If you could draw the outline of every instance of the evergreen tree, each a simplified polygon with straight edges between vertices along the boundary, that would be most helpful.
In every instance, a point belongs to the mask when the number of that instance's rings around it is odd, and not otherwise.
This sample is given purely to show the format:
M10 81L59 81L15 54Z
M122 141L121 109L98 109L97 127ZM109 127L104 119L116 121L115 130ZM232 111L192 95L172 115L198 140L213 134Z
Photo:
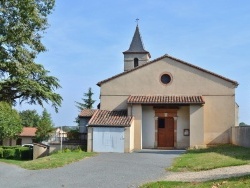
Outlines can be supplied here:
M93 94L94 94L91 89L92 88L89 88L87 93L84 93L84 98L82 98L82 102L83 100L82 104L81 102L75 102L77 105L76 106L80 111L84 109L92 109L93 107L94 102L95 104L95 100L92 99Z
M46 108L43 112L39 122L38 123L36 134L36 141L40 142L48 139L50 135L50 133L54 130L53 125L50 114L46 111Z
M55 0L1 0L0 3L0 101L4 101L14 105L18 102L22 103L24 100L30 104L36 104L43 105L44 102L50 102L57 112L60 105L61 105L62 97L58 94L54 92L54 90L60 88L59 80L52 76L48 76L49 72L40 64L35 63L35 60L38 54L47 50L41 41L42 35L48 26L47 17L52 11L55 4Z

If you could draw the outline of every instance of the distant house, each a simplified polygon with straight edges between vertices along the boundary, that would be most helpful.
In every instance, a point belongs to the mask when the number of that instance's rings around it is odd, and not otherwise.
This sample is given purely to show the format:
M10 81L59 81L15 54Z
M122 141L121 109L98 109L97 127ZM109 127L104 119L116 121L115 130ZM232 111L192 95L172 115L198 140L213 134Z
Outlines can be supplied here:
M15 144L20 145L31 143L33 143L34 138L35 139L37 128L33 127L24 127L20 135L19 136L18 140L17 138L17 143Z
M23 129L21 133L19 135L17 139L4 139L3 141L3 145L8 146L22 145L25 144L33 143L34 138L35 139L37 128L33 127L23 127Z
M60 142L61 136L63 141L66 140L67 136L67 132L63 131L62 129L58 127L59 128L57 128L52 132L50 137L48 141L49 142Z

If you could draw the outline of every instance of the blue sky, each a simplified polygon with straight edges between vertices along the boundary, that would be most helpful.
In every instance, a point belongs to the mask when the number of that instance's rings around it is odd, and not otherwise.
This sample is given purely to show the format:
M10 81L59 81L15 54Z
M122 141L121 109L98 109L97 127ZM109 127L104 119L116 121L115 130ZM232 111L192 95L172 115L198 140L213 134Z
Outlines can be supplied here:
M95 108L99 101L99 88L96 83L123 71L123 56L122 52L128 49L136 26L135 18L139 18L139 26L145 48L151 53L152 59L168 54L236 81L240 84L236 90L236 100L240 107L240 122L250 123L249 111L250 107L250 76L249 72L250 66L250 1L246 0L237 1L233 0L180 0L176 1L170 0L139 0L135 1L129 0L103 0L95 1L85 0L63 1L57 0L54 12L49 17L50 26L44 35L43 42L48 50L37 58L37 63L43 64L50 74L58 78L63 89L56 90L61 94L64 100L58 114L49 104L45 106L51 115L55 126L76 125L73 121L79 113L74 101L80 101L84 94L91 86L96 101ZM38 106L30 106L23 104L17 107L18 110L35 109L41 112L42 108Z

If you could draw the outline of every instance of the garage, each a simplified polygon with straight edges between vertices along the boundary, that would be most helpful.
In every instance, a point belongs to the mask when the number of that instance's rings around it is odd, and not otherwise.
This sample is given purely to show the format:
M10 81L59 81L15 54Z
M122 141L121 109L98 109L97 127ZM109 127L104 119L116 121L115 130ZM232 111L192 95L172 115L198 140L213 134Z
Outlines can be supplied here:
M127 111L121 110L123 111L114 111L100 110L96 110L96 111L88 123L87 128L88 132L87 141L87 151L100 152L116 152L120 153L129 152L133 151L134 147L134 121L132 116L127 116Z
M124 128L114 127L94 127L93 130L93 151L96 152L118 152L123 153L124 151Z

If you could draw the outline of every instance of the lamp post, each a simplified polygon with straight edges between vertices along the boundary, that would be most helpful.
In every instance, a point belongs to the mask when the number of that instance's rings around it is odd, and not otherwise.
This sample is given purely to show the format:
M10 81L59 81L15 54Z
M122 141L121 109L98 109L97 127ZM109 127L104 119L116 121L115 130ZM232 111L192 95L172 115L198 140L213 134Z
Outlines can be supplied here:
M60 148L62 152L62 127L61 125L60 136Z

